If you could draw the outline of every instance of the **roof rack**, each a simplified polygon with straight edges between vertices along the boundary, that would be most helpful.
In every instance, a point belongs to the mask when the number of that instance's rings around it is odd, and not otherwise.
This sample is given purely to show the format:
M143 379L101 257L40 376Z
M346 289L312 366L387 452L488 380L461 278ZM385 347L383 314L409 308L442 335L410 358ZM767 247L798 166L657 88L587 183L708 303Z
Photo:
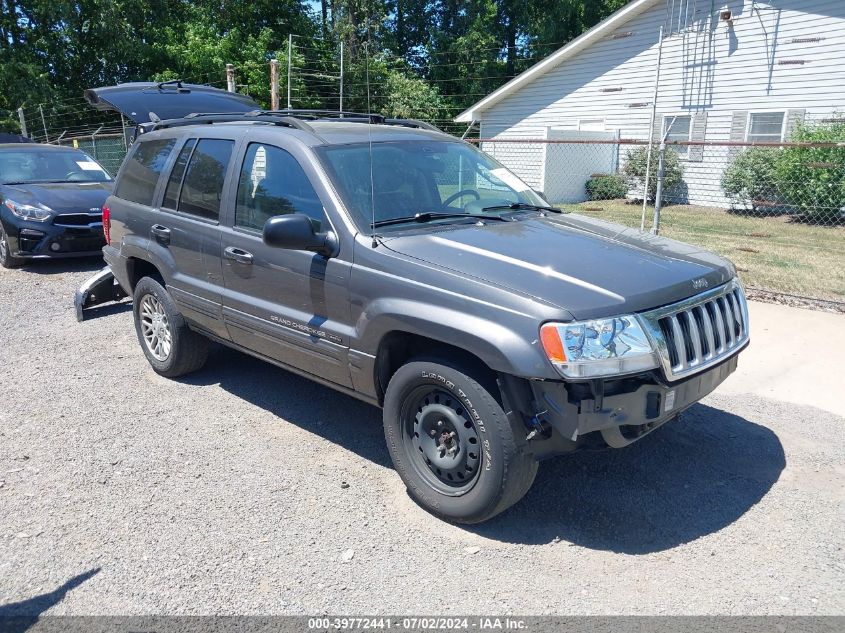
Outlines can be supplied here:
M193 113L181 118L164 120L154 123L147 131L190 125L235 122L252 120L259 122L287 127L313 133L313 128L302 120L272 112L256 110L257 111L214 113Z
M439 128L427 122L411 119L387 118L380 114L342 111L292 109L290 110L255 110L243 112L194 113L179 118L157 121L140 126L147 131L190 125L250 121L282 126L300 130L319 136L315 130L305 121L334 120L351 123L366 123L407 127L442 132Z

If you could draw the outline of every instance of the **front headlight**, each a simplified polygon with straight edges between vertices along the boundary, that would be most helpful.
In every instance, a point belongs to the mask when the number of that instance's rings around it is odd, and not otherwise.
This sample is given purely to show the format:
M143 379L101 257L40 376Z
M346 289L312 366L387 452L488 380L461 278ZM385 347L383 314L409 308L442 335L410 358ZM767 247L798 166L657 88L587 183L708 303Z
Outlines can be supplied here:
M37 206L18 203L8 199L5 202L5 204L15 216L25 220L40 221L44 221L50 218L52 210L45 205L41 204Z
M547 323L540 328L540 337L545 353L553 365L565 378L583 379L647 371L659 367L658 358L638 318L633 315L569 323Z

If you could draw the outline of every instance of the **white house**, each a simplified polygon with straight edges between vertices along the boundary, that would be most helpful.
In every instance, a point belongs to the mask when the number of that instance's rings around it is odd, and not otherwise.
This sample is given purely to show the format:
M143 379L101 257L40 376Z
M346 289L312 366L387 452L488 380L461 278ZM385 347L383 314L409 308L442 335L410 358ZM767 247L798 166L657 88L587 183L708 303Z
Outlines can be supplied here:
M821 120L845 111L845 0L635 0L460 114L455 121L480 124L481 139L648 139L653 110L655 117L652 139L669 130L669 140L744 141L787 141L796 123L805 120ZM591 173L613 171L628 153L625 145L554 145L535 143L490 143L484 147L552 201L585 200L583 184ZM722 171L736 152L725 147L696 146L679 148L685 169L685 185L689 202L714 205L727 205L718 182ZM664 31L657 96L654 100L660 28Z

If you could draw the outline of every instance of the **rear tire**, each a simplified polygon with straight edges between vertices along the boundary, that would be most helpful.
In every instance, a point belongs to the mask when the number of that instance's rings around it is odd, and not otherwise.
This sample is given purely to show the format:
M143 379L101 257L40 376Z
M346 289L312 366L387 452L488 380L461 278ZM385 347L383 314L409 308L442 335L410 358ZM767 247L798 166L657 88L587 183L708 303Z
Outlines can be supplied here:
M533 483L538 467L536 460L524 452L504 412L490 389L486 388L468 371L442 359L417 359L401 367L390 380L384 401L384 429L389 451L395 468L405 484L411 497L426 510L447 521L468 524L483 522L504 511L522 498Z
M133 297L133 311L136 331L142 350L156 373L169 378L177 377L200 369L208 358L209 340L189 328L166 289L157 281L149 277L144 277L137 283Z
M9 244L7 235L1 223L0 224L0 265L8 269L13 269L21 267L24 263L23 259L11 255L11 249Z

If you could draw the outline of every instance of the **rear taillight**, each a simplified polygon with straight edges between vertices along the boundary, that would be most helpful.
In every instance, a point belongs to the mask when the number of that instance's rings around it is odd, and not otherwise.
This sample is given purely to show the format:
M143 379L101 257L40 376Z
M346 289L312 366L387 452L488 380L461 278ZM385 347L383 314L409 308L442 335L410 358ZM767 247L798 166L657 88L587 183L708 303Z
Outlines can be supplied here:
M106 243L110 245L110 209L107 204L102 207L102 225Z

